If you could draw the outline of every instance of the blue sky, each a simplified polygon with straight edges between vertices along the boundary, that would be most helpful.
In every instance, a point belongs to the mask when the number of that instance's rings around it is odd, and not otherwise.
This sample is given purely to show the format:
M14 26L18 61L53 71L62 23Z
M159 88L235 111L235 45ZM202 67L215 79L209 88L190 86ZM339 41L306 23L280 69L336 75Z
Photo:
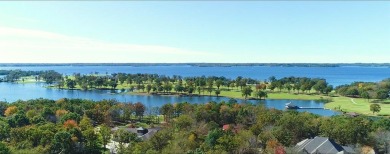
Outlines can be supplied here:
M161 2L115 1L111 2L105 1L64 2L35 1L30 2L0 2L0 62L45 62L49 63L62 62L235 62L239 63L252 62L265 63L269 62L280 63L312 62L317 63L390 62L390 2L382 1L369 2L365 1L347 1L343 2L335 1L295 1L291 2L281 1L247 1L243 2L233 1L192 1L188 2L168 1Z

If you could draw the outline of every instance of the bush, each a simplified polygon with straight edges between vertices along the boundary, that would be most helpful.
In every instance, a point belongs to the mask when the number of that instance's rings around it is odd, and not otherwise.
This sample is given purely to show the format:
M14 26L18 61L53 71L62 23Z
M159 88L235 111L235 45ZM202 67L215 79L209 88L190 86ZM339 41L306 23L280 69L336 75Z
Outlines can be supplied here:
M10 154L10 150L9 149L4 143L0 142L0 153L3 154Z

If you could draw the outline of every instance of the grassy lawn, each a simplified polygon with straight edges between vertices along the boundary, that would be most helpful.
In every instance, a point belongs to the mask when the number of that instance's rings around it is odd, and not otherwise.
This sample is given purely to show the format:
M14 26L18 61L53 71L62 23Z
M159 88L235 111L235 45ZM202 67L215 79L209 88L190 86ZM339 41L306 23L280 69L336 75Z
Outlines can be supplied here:
M26 77L21 77L20 80L16 81L16 83L32 83L43 82L45 81L37 81L35 80L35 76L28 76Z
M373 114L370 110L370 105L373 103L370 103L367 99L357 98L352 98L355 103L352 102L351 98L347 97L343 97L342 96L338 97L333 97L333 102L332 102L325 104L325 107L333 110L334 109L338 109L339 107L342 111L351 112L355 112L368 115L376 115L381 114L383 115L390 114L390 104L380 104L381 108L381 111L378 113Z
M268 98L266 99L287 99L306 100L316 100L321 99L328 96L324 96L312 94L297 94L285 92L269 92L268 90ZM224 96L227 97L244 99L240 90L239 90L233 89L235 90L225 91L221 91L221 92L220 96ZM254 97L252 96L247 96L250 97ZM214 95L214 93L211 94Z

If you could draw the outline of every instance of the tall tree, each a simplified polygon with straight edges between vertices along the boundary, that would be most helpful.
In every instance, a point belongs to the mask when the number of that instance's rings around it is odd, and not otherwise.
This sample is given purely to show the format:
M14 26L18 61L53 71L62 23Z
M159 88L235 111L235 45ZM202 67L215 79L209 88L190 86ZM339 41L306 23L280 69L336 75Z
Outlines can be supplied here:
M218 98L219 96L219 95L221 92L218 88L216 91L215 89L215 93Z
M217 79L219 80L216 80L215 84L216 84L218 91L220 87L223 83L223 81L221 79Z
M242 91L242 96L246 97L244 98L247 99L247 97L251 95L252 91L253 91L250 86L247 86L243 88Z
M376 112L380 112L381 108L382 107L378 104L371 104L370 107L370 111L374 112L372 113L374 114Z
M110 142L111 136L111 130L109 126L108 128L108 126L104 124L100 126L99 132L102 137L102 142L105 149L106 147L106 145Z
M143 116L145 111L145 107L142 103L138 102L134 104L135 113L139 120L141 120Z
M163 114L164 118L164 121L167 122L168 122L170 118L173 114L174 112L174 108L172 104L168 103L166 104L164 104L160 109L160 113Z

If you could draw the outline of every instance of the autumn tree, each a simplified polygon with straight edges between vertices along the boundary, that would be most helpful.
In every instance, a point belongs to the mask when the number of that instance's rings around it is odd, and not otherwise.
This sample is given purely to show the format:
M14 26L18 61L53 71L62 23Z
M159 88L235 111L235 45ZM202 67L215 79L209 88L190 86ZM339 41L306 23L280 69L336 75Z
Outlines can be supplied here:
M68 130L74 128L78 128L77 122L74 120L66 120L63 125L65 129L66 128Z
M4 115L7 116L7 117L12 115L15 114L18 110L16 106L12 106L8 107L4 112Z

